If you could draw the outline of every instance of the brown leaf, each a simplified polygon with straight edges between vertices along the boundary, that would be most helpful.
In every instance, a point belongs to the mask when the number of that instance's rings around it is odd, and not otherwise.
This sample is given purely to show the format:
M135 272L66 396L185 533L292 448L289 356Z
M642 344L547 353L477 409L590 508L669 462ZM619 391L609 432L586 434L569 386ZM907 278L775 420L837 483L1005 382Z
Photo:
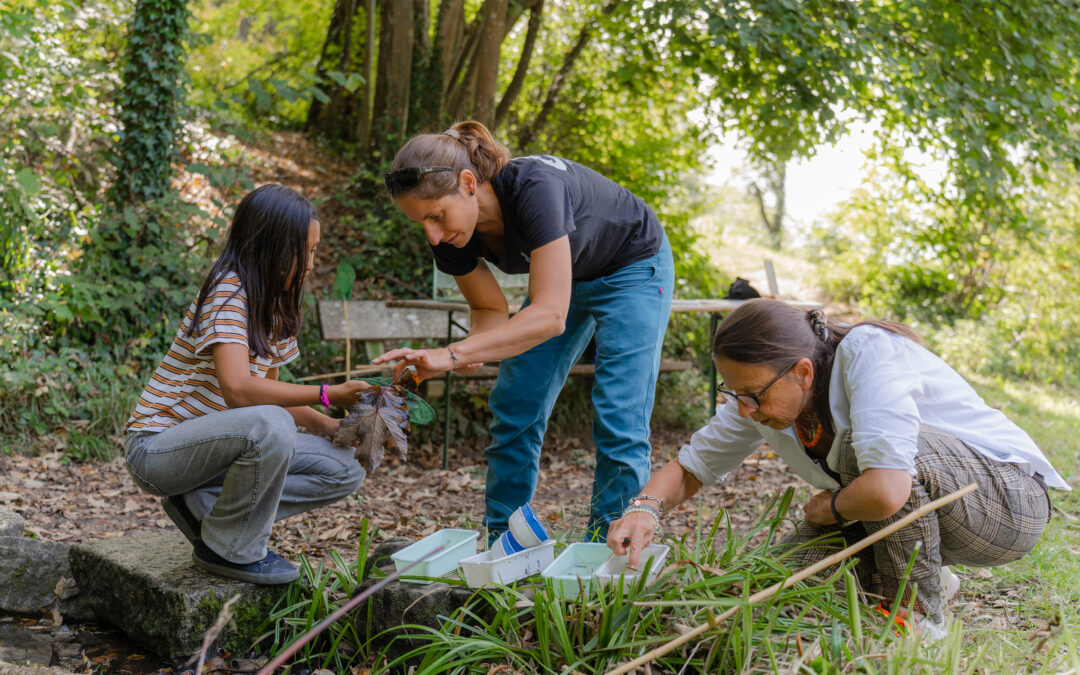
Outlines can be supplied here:
M362 392L359 400L347 417L342 420L334 439L334 444L340 447L356 447L355 457L367 465L369 472L375 471L381 463L387 448L396 449L401 459L406 461L408 452L407 433L409 429L409 413L404 391L395 385L373 387Z

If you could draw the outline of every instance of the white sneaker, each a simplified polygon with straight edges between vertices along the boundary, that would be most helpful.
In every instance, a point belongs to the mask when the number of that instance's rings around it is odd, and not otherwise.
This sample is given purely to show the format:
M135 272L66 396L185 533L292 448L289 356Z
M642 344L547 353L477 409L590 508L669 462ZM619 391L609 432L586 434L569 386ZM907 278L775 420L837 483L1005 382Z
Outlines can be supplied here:
M942 598L942 606L946 605L958 592L960 587L960 578L946 566L940 567L940 578Z
M942 640L947 636L948 632L944 621L940 624L934 622L915 610L912 614L913 621L910 621L914 626L915 633L925 642L936 642Z

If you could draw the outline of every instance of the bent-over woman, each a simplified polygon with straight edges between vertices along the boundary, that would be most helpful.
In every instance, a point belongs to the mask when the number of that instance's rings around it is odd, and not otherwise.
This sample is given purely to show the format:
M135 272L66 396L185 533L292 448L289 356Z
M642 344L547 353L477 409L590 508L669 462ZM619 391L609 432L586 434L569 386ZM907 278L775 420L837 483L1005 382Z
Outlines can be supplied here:
M894 602L900 580L917 543L922 542L909 581L917 586L916 609L934 624L926 627L931 635L941 632L943 618L942 565L996 566L1019 559L1036 545L1051 514L1047 487L1070 489L1029 436L999 411L988 406L957 372L926 348L909 327L893 322L875 321L849 326L828 322L821 310L806 312L772 299L750 300L722 320L713 341L713 358L724 383L717 389L727 399L707 425L695 433L676 458L655 474L621 519L612 524L608 542L616 553L630 552L632 565L653 537L663 511L691 497L702 486L719 482L764 442L798 474L819 490L804 506L805 521L787 541L794 543L809 541L826 529L853 523L844 536L859 538L887 526L924 504L974 482L979 489L875 543L866 557L870 572L880 577L881 595ZM827 552L811 546L799 562L806 564L825 557Z

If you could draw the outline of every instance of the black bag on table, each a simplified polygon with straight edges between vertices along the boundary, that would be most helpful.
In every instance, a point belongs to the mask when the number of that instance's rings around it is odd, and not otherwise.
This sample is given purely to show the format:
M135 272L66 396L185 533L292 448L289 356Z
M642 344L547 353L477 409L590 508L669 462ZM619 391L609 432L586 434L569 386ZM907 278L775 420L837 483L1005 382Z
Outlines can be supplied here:
M738 299L742 300L761 297L760 293L754 288L750 284L745 278L737 277L731 284L724 299Z

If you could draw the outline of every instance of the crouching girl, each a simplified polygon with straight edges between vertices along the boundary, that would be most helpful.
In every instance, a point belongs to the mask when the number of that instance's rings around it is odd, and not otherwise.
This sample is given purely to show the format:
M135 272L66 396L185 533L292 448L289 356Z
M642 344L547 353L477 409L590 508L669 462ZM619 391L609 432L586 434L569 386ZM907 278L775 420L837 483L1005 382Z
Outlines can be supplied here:
M165 512L192 543L194 565L215 574L258 584L288 583L299 577L298 569L266 548L274 521L332 503L354 492L366 476L351 450L335 447L326 438L297 431L296 425L330 436L340 423L308 406L351 405L368 385L358 380L332 386L310 386L278 382L278 369L296 358L303 282L311 270L321 231L315 210L307 200L289 188L270 183L249 193L239 204L222 254L208 273L167 354L149 380L127 424L126 459L129 472L142 489L161 498Z

